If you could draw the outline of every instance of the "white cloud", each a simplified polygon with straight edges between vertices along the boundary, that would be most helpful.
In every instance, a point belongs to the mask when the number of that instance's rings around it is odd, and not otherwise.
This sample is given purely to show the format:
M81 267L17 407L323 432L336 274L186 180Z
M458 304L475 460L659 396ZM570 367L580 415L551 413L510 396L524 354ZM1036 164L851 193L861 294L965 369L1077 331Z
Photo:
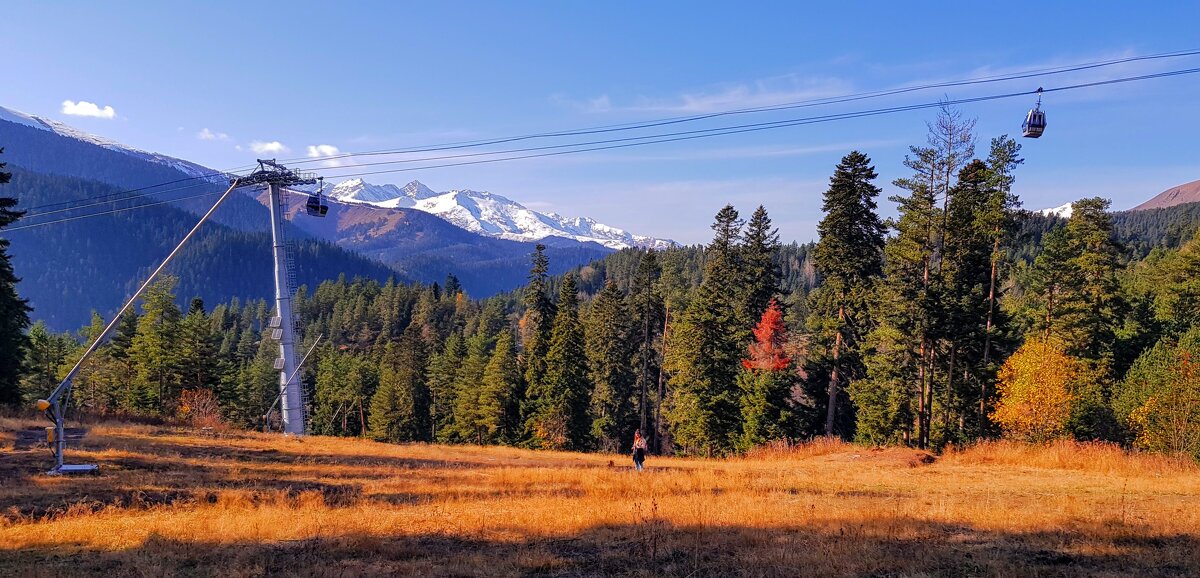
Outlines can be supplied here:
M278 141L262 142L264 141L252 141L249 146L252 151L259 154L268 153L285 153L290 151L290 148Z
M71 100L65 100L62 104L61 112L68 115L92 117L110 119L115 118L116 114L113 106L107 106L101 107L94 103L83 101L76 102Z
M340 155L340 150L336 146L325 144L309 145L307 148L307 158L319 158ZM338 159L326 159L322 161L322 165L328 167L336 167L341 166L343 159Z
M825 98L851 92L854 86L842 78L788 74L749 82L720 84L707 90L687 92L671 97L654 97L640 96L625 104L617 104L608 94L582 100L573 100L561 94L554 94L549 98L552 102L589 113L630 112L646 112L676 114L704 114L746 108L773 106L801 101Z
M196 137L201 140L217 140L224 141L229 140L229 136L225 133L221 132L214 132L207 128L204 128L196 134Z

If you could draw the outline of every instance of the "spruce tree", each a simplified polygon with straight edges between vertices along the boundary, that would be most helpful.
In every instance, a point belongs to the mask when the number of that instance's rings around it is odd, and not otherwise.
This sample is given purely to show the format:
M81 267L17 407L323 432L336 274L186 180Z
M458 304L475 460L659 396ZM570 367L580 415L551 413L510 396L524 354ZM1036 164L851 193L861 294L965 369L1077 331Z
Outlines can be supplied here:
M520 393L523 387L522 378L516 358L515 344L511 331L503 330L498 338L490 360L485 368L481 385L479 417L478 425L481 431L481 443L515 443L521 434L520 409Z
M450 436L454 422L455 386L459 369L466 353L462 337L457 333L451 333L442 347L442 351L432 357L428 365L427 381L430 394L431 440L444 440Z
M466 355L457 372L454 388L454 399L453 435L452 441L460 441L479 444L485 443L486 427L484 423L486 417L481 406L482 382L485 371L491 357L492 337L480 329L466 341Z
M217 376L220 372L219 361L216 350L217 346L209 317L205 313L203 301L195 297L191 302L188 313L180 323L179 334L179 369L181 389L186 390L202 389L215 390Z
M8 250L10 242L6 239L0 239L0 405L15 406L21 402L20 382L24 353L28 343L25 332L30 323L29 314L31 310L26 301L19 296L16 286L19 281L14 272ZM23 212L14 210L18 200L10 197L0 197L0 229L11 225L22 216ZM2 171L7 163L0 163L0 185L8 183L12 174ZM0 155L4 149L0 148Z
M662 401L657 394L658 379L662 362L658 340L662 334L665 319L664 304L657 284L661 273L656 252L649 249L639 260L637 270L630 286L630 293L628 297L631 320L631 339L634 343L631 362L636 377L637 403L636 409L642 434L647 436L650 419L654 416L652 408L659 407ZM653 440L654 445L660 443L656 435Z
M706 249L703 280L677 326L672 326L668 359L672 373L670 380L671 387L666 415L674 442L686 452L710 455L724 454L732 450L741 431L740 398L736 380L746 329L742 329L739 313L742 291L741 267L737 247L742 224L735 209L727 205L716 215L714 239Z
M525 311L520 323L523 352L521 358L524 369L524 376L529 397L534 400L543 393L543 380L546 370L546 356L548 351L554 314L554 305L550 300L548 282L549 261L545 254L545 246L539 243L535 247L535 251L532 257L532 264L523 298Z
M639 425L633 400L633 386L636 378L630 363L632 341L627 312L621 295L614 282L609 280L592 304L588 319L586 340L589 373L593 388L591 402L591 434L602 451L617 452L621 449Z
M769 304L780 292L781 271L774 258L780 247L778 231L772 227L772 223L764 207L759 205L748 222L740 249L742 270L744 274L745 296L741 312L744 324L748 327L756 323L766 310Z
M369 422L371 438L381 441L398 442L431 441L430 416L430 398L425 372L426 363L424 345L420 335L420 329L415 326L411 326L403 332L398 342L385 345L379 369L379 386L372 398Z
M577 288L574 275L569 273L563 278L546 359L544 380L537 397L532 399L533 409L528 428L535 446L553 449L585 450L590 447L590 423L588 412L590 393L584 329L579 319Z
M128 390L126 398L126 408L132 411L149 414L159 414L177 399L182 381L179 364L180 356L179 338L181 313L175 302L174 288L177 283L176 277L166 276L152 284L142 297L142 313L138 320L137 332L129 348L129 356L135 371L135 377Z
M67 356L76 349L76 342L67 335L59 335L51 332L43 321L38 321L31 326L28 333L28 344L25 353L24 374L20 385L29 401L46 397L58 385L62 366L67 360Z
M824 285L817 291L823 294L813 299L814 309L820 315L831 318L832 340L826 410L825 435L833 435L844 379L863 374L860 368L851 366L843 356L845 352L857 349L868 325L867 294L875 280L882 273L882 251L884 243L884 226L876 213L877 205L875 199L881 191L872 181L878 176L865 153L854 151L844 157L835 169L823 205L826 215L817 227L820 238L813 255L817 269L824 277Z

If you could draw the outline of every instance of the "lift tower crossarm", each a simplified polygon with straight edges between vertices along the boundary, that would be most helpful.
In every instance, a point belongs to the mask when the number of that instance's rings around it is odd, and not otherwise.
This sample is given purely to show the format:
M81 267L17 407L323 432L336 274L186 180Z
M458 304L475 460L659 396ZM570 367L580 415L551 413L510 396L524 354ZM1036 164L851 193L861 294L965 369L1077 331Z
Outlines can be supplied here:
M47 398L37 402L38 409L46 412L54 424L52 438L48 440L51 444L55 459L55 467L47 473L55 475L67 472L77 472L92 471L97 468L93 465L63 465L65 443L62 402L69 393L74 379L84 362L89 358L115 327L123 316L201 227L236 188L244 186L240 178L235 178L230 186L153 272L127 301L85 351L81 357L66 376Z

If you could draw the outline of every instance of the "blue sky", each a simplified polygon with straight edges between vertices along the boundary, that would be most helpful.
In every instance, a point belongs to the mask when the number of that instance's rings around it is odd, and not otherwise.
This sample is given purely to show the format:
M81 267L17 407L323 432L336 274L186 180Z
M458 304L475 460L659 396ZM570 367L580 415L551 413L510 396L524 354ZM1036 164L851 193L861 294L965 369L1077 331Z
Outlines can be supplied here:
M310 146L326 145L349 152L434 144L672 117L1200 47L1200 1L1150 3L993 3L982 9L963 3L888 3L530 2L252 2L30 2L5 5L0 29L0 106L53 118L127 144L224 169L245 165L257 156L304 157ZM500 193L537 209L590 217L637 232L689 242L706 242L712 215L726 202L749 214L758 203L766 205L786 241L813 239L827 178L842 154L858 148L873 157L886 195L893 192L907 146L924 142L927 110L754 133L556 157L371 176L368 181L402 184L416 178L435 189L469 188ZM1200 179L1200 74L1052 94L1043 101L1050 126L1042 140L1023 139L1026 165L1018 171L1017 192L1029 208L1051 207L1085 196L1109 196L1117 209L1128 208L1172 185ZM831 106L707 121L709 127L1017 91L1200 66L1200 57L1188 57L970 88L935 90ZM982 151L991 136L1017 133L1030 97L963 105L963 114L977 118ZM331 176L354 171L344 168L324 171Z

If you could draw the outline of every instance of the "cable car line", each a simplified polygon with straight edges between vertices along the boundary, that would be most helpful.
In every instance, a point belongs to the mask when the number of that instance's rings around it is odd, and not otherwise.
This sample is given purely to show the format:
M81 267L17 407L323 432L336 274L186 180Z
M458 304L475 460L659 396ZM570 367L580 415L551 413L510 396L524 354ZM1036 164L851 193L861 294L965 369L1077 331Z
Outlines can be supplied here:
M402 149L385 149L370 151L342 153L327 156L286 159L293 164L301 164L334 160L356 156L370 156L427 152L482 146L542 138L584 135L655 127L740 114L767 112L849 102L936 88L944 88L1016 80L1087 70L1131 62L1200 55L1200 49L1132 57L1053 68L1029 70L1008 74L868 92L806 100L688 116L673 117L662 119L553 132L541 133L474 141L468 141Z
M315 157L303 157L279 161L297 164L334 160L356 156L373 156L461 149L543 138L552 138L651 128L733 115L784 110L843 103L931 89L973 85L1068 73L1140 61L1147 61L1200 55L1200 48L1038 69L1033 69L1006 74L874 91L723 111L698 115L671 117L661 119L544 133L538 133L473 141L421 146L405 149L388 149ZM85 201L119 197L113 202L133 198L131 194L169 185L212 177L227 177L238 171L253 168L254 165L244 165L226 170L202 174L157 184L100 195L40 205L26 208L27 217L40 216L64 211L38 211L42 209L57 207ZM531 148L512 151L495 151L487 154L502 154L519 151L546 150ZM73 206L70 210L92 207L97 204ZM178 190L149 192L154 195ZM372 166L365 163L361 163L347 166ZM654 134L638 138L654 138ZM434 157L440 159L453 157Z
M990 101L1038 94L1039 90L1015 92L853 112L762 123L729 126L717 129L710 129L653 135L649 137L630 137L605 141L585 142L557 146L588 147L524 155L376 171L328 175L332 178L338 178L385 174L431 169L492 163L634 147L639 146L769 130L773 129L890 114L950 105ZM1041 92L1056 92L1200 73L1200 67L1040 89ZM9 228L3 232L9 232L166 204L197 198L210 197L221 193L213 192L167 201L160 201L106 211L86 214ZM407 159L375 163L384 165L435 160L430 159ZM640 142L621 142L599 146L589 146L615 140L626 141L637 138ZM313 170L328 171L347 167L328 167ZM502 150L487 154L505 154Z
M417 170L492 163L496 162L553 156L582 152L590 152L645 145L743 133L866 117L938 107L945 105L965 104L1010 98L1034 94L1039 91L1023 91L1017 92L877 109L864 111L750 124L655 135L541 147L533 147L528 151L570 147L587 146L586 148L527 155L432 165L389 170L327 175L331 178L340 178L413 171ZM1188 69L1050 88L1042 92L1053 92L1197 73L1200 68ZM373 166L419 162L437 159L404 159L348 166ZM458 158L523 151L518 149L511 151L498 151L490 153L469 153L445 158ZM348 167L344 166L313 169L319 171L329 171ZM620 143L607 146L588 146L614 142ZM624 142L640 139L642 142Z

